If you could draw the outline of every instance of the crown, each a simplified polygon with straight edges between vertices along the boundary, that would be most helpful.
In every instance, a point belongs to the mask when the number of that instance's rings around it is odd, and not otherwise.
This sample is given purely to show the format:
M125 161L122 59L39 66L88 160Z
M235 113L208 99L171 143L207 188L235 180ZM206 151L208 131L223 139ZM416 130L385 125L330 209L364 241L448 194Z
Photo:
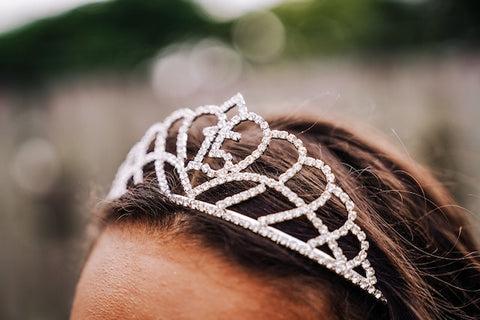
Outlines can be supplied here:
M108 198L113 199L118 198L127 192L130 183L139 184L143 182L144 176L143 168L149 163L153 163L160 192L175 204L220 218L271 240L312 260L343 277L383 302L387 301L376 285L377 281L374 270L367 257L369 243L365 234L355 222L357 214L354 203L341 187L335 184L335 177L329 166L319 159L309 157L301 140L289 132L270 129L269 124L260 116L248 110L241 94L237 94L219 106L214 105L202 106L195 109L180 109L174 112L162 122L154 124L130 151L126 159L119 169L112 185ZM293 145L298 152L298 160L276 179L257 173L244 171L247 167L260 158L273 139L284 140ZM266 192L268 187L285 196L293 205L293 209L265 215L255 219L228 208ZM286 182L298 173L305 166L317 168L324 174L327 182L325 190L314 200L308 203L287 186ZM253 122L260 127L262 134L261 141L255 150L244 159L234 163L233 155L221 148L226 139L238 142L242 134L233 130L236 126L245 121ZM332 197L337 197L345 207L347 218L344 224L335 230L330 230L314 212L323 205ZM187 146L188 132L194 120L203 115L215 116L218 123L203 129L204 140L193 159L187 160ZM318 231L319 235L306 241L293 237L271 225L293 219L305 216ZM256 185L249 189L222 199L213 204L198 200L199 196L211 189L234 181L247 181ZM360 249L355 257L348 260L337 241L351 232L358 240ZM183 194L175 193L170 189L165 168L166 163L176 170L183 190ZM166 141L169 130L177 121L180 125L178 129L175 154L166 151ZM188 174L194 169L202 172L210 179L194 187ZM206 157L223 159L222 168L213 168L204 161ZM238 112L229 118L226 113L236 107ZM326 244L331 252L319 248ZM354 269L364 269L361 273Z

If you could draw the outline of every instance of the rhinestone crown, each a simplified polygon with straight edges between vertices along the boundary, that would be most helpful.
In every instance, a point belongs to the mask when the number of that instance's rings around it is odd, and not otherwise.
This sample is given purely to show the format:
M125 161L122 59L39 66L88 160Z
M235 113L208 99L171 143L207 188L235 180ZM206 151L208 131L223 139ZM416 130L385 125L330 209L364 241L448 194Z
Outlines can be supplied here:
M210 215L220 218L269 239L302 255L333 271L385 303L385 297L376 286L377 281L374 270L367 258L367 252L369 245L366 235L355 222L356 216L355 205L348 195L335 182L335 177L330 167L321 160L309 157L301 140L289 132L270 129L269 124L260 116L248 110L240 93L218 106L214 105L202 106L195 109L181 109L174 112L162 122L154 124L129 152L126 159L119 169L112 185L108 198L115 199L127 192L129 183L138 184L143 182L144 166L150 163L154 163L155 172L161 193L174 203ZM244 170L264 153L273 139L285 140L292 144L298 152L298 161L276 179ZM227 208L264 193L268 187L285 196L296 208L262 216L256 219ZM324 174L327 182L326 188L314 201L307 203L288 187L284 184L305 166L317 168ZM259 126L263 133L261 141L256 149L248 156L235 164L231 154L222 149L222 145L226 139L240 141L241 134L232 130L243 121L253 122ZM332 196L337 197L344 205L347 217L346 222L340 227L331 231L314 212L325 204ZM194 120L203 115L214 115L217 119L217 124L203 129L204 139L200 148L192 160L187 160L187 147L188 131ZM319 232L319 236L312 238L305 242L275 228L273 224L297 218L304 215ZM198 200L198 196L212 188L234 181L248 181L256 184L254 187L218 201L214 204ZM359 240L360 250L355 257L348 259L337 242L340 238L346 236L349 232ZM165 164L172 165L178 174L184 194L177 194L172 192L167 181ZM179 120L181 125L178 130L175 155L166 151L166 141L169 129ZM192 170L200 170L211 179L193 188L188 173ZM223 160L223 168L215 169L203 161L206 156ZM239 108L237 113L229 119L226 113L235 107ZM318 248L323 245L327 245L332 253L324 252ZM353 269L363 268L363 275Z

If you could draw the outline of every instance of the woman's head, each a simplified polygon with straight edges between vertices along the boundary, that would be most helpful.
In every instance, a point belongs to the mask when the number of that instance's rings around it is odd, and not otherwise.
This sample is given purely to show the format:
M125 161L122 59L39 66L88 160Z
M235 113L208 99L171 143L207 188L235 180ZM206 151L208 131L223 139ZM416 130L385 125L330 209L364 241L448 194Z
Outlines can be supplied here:
M117 317L164 318L192 318L351 319L443 319L459 318L472 319L480 315L480 261L462 209L458 207L439 183L417 165L380 146L374 137L364 138L334 123L307 118L278 118L268 121L271 129L288 131L301 139L310 157L321 159L331 167L337 183L356 204L357 223L369 239L368 258L378 280L377 286L389 302L384 303L316 262L232 223L176 204L160 192L154 163L146 163L143 172L143 183L129 185L128 191L119 198L108 203L103 210L101 234L95 243L79 283L73 310L73 318L100 317L117 312ZM298 160L297 148L288 143L273 140L264 154L244 170L276 179ZM269 189L262 194L232 206L235 211L253 218L293 208L291 201L275 190ZM319 197L327 185L325 174L310 166L296 173L285 185L308 203ZM234 163L249 156L261 141L262 133L258 126L245 121L233 129L241 134L241 141L223 143L222 148L232 154ZM347 213L340 199L333 197L314 212L331 231L347 221ZM201 147L210 126L217 120L211 116L205 116L196 120L188 133L186 158L191 159ZM273 225L286 233L304 241L318 236L318 231L306 217L302 216ZM201 194L198 199L211 204L254 187L250 181L224 183ZM338 243L349 260L360 251L358 239L349 234ZM180 192L181 185L177 170L166 165L168 183L173 192ZM165 150L176 153L179 123L168 132ZM201 171L192 170L188 178L195 187L210 179ZM206 162L215 168L224 165L219 159L207 158ZM330 248L324 244L321 249L329 253Z

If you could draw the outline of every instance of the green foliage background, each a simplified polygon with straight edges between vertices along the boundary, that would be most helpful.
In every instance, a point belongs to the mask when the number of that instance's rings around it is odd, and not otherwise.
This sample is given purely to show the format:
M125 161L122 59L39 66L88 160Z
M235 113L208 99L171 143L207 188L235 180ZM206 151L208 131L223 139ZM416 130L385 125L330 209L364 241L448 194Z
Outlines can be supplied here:
M0 36L0 81L9 84L33 83L64 74L104 70L130 70L156 54L161 48L173 42L206 36L216 37L231 43L231 29L235 22L221 23L213 21L192 3L185 0L118 0L101 3L90 4L56 17L41 20L9 33ZM480 2L473 0L434 0L416 1L372 0L314 0L286 2L273 9L286 28L287 40L286 57L297 58L314 55L351 54L369 55L373 52L380 54L395 54L416 50L439 52L452 49L477 48L480 42Z
M211 22L190 3L182 0L119 0L110 2L86 5L63 15L38 21L20 29L4 35L0 39L0 79L9 82L34 82L56 75L75 72L84 72L94 70L127 70L135 67L144 60L153 56L159 48L183 39L212 35L222 38L228 33L228 26Z

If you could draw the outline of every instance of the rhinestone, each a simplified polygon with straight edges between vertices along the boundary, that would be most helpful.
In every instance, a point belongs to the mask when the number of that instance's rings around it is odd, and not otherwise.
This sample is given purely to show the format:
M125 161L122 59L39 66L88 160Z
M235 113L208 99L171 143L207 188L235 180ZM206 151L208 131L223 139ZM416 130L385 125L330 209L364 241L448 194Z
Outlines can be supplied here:
M117 173L112 185L108 198L115 199L127 192L130 179L136 184L143 182L143 171L146 164L153 161L160 192L176 204L218 217L249 230L303 255L332 270L363 289L381 301L386 301L381 292L374 286L377 280L374 271L367 258L369 243L366 239L366 235L354 221L357 216L354 203L342 188L334 184L335 178L330 167L321 160L309 157L301 139L286 131L271 130L267 122L260 116L248 110L242 95L238 94L219 106L210 105L198 107L194 110L180 109L174 112L161 123L157 123L150 127L138 143L133 146ZM298 155L297 162L279 176L278 180L256 173L243 171L264 154L272 139L286 140L296 148ZM254 219L240 213L226 209L264 193L268 187L275 190L287 198L296 208ZM321 169L327 182L325 190L318 198L308 204L297 194L287 187L285 183L299 173L304 165ZM233 155L221 148L225 140L240 141L242 134L233 130L242 121L254 121L262 131L261 142L253 152L238 163L233 163ZM330 232L315 212L333 196L337 197L345 206L348 218L344 225ZM297 218L305 215L318 231L319 235L304 242L268 225ZM259 183L256 186L225 198L213 204L196 200L197 197L213 188L234 181L248 181ZM193 122L202 115L214 115L217 119L217 123L203 129L204 140L192 160L186 161L188 134ZM360 253L349 262L336 241L347 235L349 231L357 237L360 243ZM170 190L165 171L165 163L172 165L178 173L183 190L183 194L174 194ZM177 122L181 120L177 135L176 154L169 153L165 149L169 129ZM193 188L188 174L190 170L201 171L211 179ZM211 157L223 159L224 163L222 167L214 170L204 160L207 154ZM334 258L317 248L327 242ZM353 268L361 265L365 270L366 278L355 272ZM227 112L236 106L239 112L228 120ZM153 142L154 148L153 152L148 151Z

